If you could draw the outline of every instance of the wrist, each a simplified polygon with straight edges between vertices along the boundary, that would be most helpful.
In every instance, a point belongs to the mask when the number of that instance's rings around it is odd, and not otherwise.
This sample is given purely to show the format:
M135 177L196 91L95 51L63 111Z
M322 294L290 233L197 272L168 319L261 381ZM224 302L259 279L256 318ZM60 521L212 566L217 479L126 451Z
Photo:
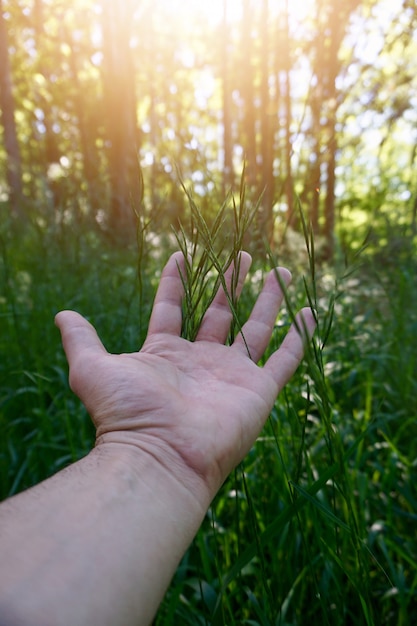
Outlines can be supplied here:
M118 431L101 434L97 437L95 447L90 454L99 455L108 461L116 463L120 470L141 489L146 486L152 496L163 497L168 506L175 508L179 503L181 510L187 510L188 520L196 519L196 530L199 527L215 494L208 486L205 480L186 464L181 455L163 441L149 434Z

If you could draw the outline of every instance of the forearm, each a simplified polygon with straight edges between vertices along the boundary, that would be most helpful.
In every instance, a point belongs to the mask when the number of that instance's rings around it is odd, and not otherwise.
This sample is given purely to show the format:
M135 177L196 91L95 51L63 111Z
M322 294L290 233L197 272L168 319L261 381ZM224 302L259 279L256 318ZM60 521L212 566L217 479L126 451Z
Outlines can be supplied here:
M178 563L202 521L204 510L186 488L170 475L149 455L117 445L95 449L85 458L48 480L0 505L0 626L57 626L62 625L103 626L148 624L154 615Z

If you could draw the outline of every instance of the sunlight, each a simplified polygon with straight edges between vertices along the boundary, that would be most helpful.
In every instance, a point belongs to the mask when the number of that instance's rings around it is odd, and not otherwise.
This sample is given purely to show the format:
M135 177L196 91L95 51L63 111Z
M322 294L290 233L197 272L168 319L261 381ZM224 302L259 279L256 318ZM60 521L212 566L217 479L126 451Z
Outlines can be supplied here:
M236 21L240 19L242 14L242 0L212 0L207 3L196 0L165 0L168 5L178 14L186 16L190 14L200 14L202 18L213 24L219 23L223 20L225 3L226 5L227 17L228 21Z
M224 19L224 13L226 9L226 18L228 22L237 22L242 18L243 10L243 0L211 0L210 2L204 3L199 0L164 0L167 7L177 15L183 15L185 20L189 14L197 15L208 22L210 25L217 24ZM313 0L269 0L269 11L270 15L275 16L287 10L292 20L299 22L306 18L311 12L312 6L314 6Z

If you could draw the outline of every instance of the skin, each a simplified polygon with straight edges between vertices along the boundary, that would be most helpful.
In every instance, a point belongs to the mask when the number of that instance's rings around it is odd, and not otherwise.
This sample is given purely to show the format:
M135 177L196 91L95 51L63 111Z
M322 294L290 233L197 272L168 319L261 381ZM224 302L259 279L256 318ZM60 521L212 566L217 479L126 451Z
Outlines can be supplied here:
M257 365L269 342L283 295L274 271L269 274L248 321L231 346L224 345L232 318L224 291L220 289L203 320L195 342L181 339L183 284L179 272L185 273L182 253L174 253L163 270L150 321L147 338L140 352L112 356L105 349L92 326L77 313L65 310L56 316L70 370L70 386L87 407L96 428L96 446L86 457L33 488L0 504L0 626L93 626L150 624L179 562L198 529L215 494L229 474L250 449L268 417L277 396L301 362L305 340L296 327L311 337L315 326L312 310L303 309L278 350L273 353L262 368ZM241 253L238 293L241 289L251 261L249 254ZM290 272L280 267L279 272L284 283L289 284ZM227 283L232 281L232 268L227 272Z

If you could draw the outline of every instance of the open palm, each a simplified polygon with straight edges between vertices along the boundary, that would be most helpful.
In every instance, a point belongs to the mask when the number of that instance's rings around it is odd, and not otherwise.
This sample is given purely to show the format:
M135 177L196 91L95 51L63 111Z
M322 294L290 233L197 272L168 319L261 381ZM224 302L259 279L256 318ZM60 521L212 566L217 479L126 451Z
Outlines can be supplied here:
M272 354L263 367L257 365L269 342L283 294L274 271L269 274L248 321L231 346L225 345L232 317L225 292L220 289L204 318L195 341L191 342L181 338L183 285L184 260L181 253L174 253L164 268L153 308L146 341L138 353L111 355L106 351L92 326L79 314L69 311L59 313L57 318L70 368L70 383L73 390L85 404L97 429L97 446L113 442L134 445L148 452L171 472L178 472L182 481L187 481L187 474L199 477L212 497L229 473L249 450L266 421L277 395L295 371L303 356L304 340L297 328L302 328L310 336L315 324L311 309L303 309L278 350ZM241 253L238 293L250 265L250 256ZM279 269L282 280L288 284L291 276L287 270ZM225 277L230 283L232 272L231 268Z

